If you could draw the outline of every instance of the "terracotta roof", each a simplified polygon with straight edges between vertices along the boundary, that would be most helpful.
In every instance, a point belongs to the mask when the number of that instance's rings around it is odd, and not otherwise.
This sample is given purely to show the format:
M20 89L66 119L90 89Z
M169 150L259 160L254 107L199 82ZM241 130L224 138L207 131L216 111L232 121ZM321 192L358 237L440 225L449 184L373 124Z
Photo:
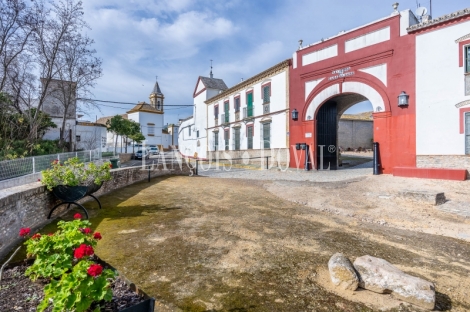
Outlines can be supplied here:
M133 108L129 111L128 110L127 114L138 112L143 112L159 114L163 114L163 112L144 102L141 102L138 104Z
M114 117L115 115L111 116L107 116L99 118L96 122L97 123L101 124L106 125L107 121ZM121 114L120 117L121 115L123 119L128 119L128 115L126 114Z
M407 30L409 32L417 31L418 30L436 25L456 19L461 17L464 16L470 15L470 8L465 8L467 9L460 10L434 19L424 22L410 26Z
M365 112L357 114L343 114L340 119L343 120L356 120L371 121L373 120L372 113L374 112L370 111L369 112Z
M84 126L93 126L106 127L106 125L101 123L96 122L96 123L84 121L79 121L78 120L77 125Z

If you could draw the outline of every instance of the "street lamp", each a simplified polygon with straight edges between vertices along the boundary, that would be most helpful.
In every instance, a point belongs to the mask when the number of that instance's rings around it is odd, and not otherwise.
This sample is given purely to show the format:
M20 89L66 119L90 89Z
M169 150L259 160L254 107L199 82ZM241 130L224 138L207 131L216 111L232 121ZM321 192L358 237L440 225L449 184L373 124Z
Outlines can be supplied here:
M292 120L296 121L297 119L298 121L298 112L295 108L292 112Z
M399 107L408 106L409 104L409 95L407 95L405 91L402 91L400 95L398 97L398 105Z

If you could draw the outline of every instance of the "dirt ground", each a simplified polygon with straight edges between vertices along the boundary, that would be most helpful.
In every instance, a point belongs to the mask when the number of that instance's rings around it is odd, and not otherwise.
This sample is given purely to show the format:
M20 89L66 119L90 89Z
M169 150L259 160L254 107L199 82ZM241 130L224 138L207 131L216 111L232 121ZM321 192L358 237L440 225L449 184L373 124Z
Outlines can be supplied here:
M102 197L103 209L99 211L93 202L88 203L93 227L104 235L97 248L97 254L158 300L155 311L422 311L416 307L399 301L388 295L381 295L366 291L350 293L339 292L332 286L327 273L327 262L333 253L342 252L353 261L357 256L370 255L385 259L407 273L435 282L437 294L436 311L470 311L470 278L470 245L465 235L470 234L468 219L442 212L435 207L407 201L397 196L398 191L417 188L415 179L400 179L387 176L371 176L348 181L324 183L281 181L247 181L232 179L175 176L135 184ZM444 190L451 201L470 203L467 182L460 183L431 181L419 183L420 189Z

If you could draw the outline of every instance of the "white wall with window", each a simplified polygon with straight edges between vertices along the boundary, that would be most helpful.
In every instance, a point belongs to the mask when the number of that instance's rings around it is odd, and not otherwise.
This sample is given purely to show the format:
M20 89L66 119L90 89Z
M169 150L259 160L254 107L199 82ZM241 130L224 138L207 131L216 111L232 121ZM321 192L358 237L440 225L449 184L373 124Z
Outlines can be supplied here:
M470 19L461 23L451 24L429 31L416 34L416 136L417 140L416 147L417 155L465 155L467 148L466 137L464 129L465 117L465 112L470 106L470 94L468 90L470 86L470 77L468 73L470 64L469 58L470 36Z

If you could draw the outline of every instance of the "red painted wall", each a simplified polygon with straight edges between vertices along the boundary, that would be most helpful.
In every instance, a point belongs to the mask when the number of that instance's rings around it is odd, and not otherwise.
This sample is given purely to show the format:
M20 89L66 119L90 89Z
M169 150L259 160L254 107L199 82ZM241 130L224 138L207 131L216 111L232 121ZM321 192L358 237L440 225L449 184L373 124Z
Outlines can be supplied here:
M400 37L400 16L397 15L326 41L311 47L305 48L297 52L297 68L290 67L290 87L289 98L291 111L295 108L299 113L299 120L290 122L290 167L296 168L295 153L301 152L295 150L295 143L306 143L310 145L312 155L316 155L315 143L316 137L314 120L306 121L306 110L313 98L328 86L340 83L340 91L342 82L355 81L367 84L376 90L383 98L386 108L386 112L374 113L374 140L380 144L380 161L383 173L392 173L395 166L403 167L416 166L415 70L415 35L407 35ZM382 28L390 26L390 40L351 52L345 53L344 47L346 41ZM302 56L327 47L338 43L338 56L308 65L302 67ZM365 68L387 63L387 86L373 76L357 70ZM332 70L350 67L355 75L331 81L327 79L332 76ZM326 78L311 93L305 101L305 82L320 78ZM405 108L399 108L397 104L397 96L404 90L409 96L409 106ZM304 133L312 133L312 138L306 138ZM316 168L316 157L313 156Z

